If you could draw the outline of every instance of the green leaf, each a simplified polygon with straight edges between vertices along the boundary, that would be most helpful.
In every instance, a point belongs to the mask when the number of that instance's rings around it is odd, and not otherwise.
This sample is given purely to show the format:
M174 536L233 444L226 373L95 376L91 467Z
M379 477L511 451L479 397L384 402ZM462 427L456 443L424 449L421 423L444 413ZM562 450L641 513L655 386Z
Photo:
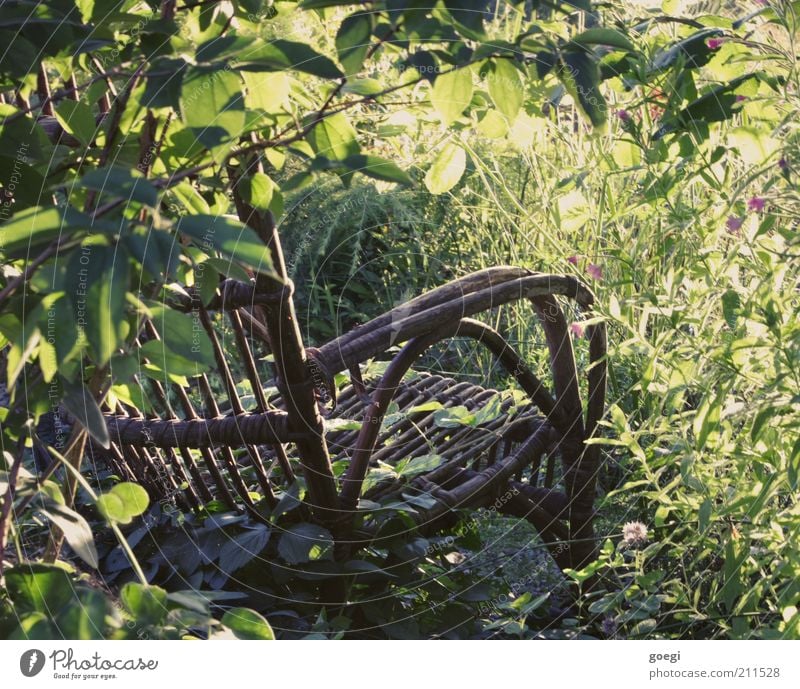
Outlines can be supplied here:
M200 143L208 149L232 145L244 130L246 119L243 100L241 79L236 73L225 70L213 70L197 68L190 68L184 78L181 96L181 109L184 122L192 131Z
M443 408L444 405L440 402L436 400L433 400L414 406L408 409L407 413L409 414L425 412L436 411Z
M63 99L54 109L56 118L64 130L85 146L89 146L94 137L97 128L91 108L81 101Z
M346 93L352 93L363 96L372 96L380 93L384 90L384 86L379 80L372 78L353 78L348 80L346 85L342 91Z
M244 282L248 282L250 278L247 272L236 263L224 259L210 258L203 262L203 265L210 267L216 272L230 278Z
M248 109L259 109L271 114L280 112L287 103L291 92L291 80L287 74L282 72L261 73L247 72L242 72L241 76L245 83L247 90L245 99Z
M140 485L128 482L124 482L116 485L111 489L110 494L115 496L120 499L127 517L132 518L140 515L145 512L149 504L149 497L147 491Z
M471 102L473 90L472 73L469 68L460 68L437 75L431 90L431 103L440 116L444 125L448 126L454 122Z
M67 291L72 301L78 321L92 348L95 362L101 366L106 363L121 344L128 332L128 324L124 317L127 290L129 286L129 261L123 245L112 247L96 244L90 246L86 245L73 253L69 266L68 279L70 283Z
M74 591L72 582L66 570L57 566L31 563L9 569L5 573L5 587L12 601L20 612L39 612L52 617L56 611L60 610L71 603L74 598Z
M736 290L728 289L722 296L722 302L723 316L726 322L731 329L735 329L736 325L737 317L741 304L741 300Z
M443 456L436 454L428 454L399 461L395 468L398 475L404 478L409 479L413 477L433 470L442 464L445 459Z
M278 553L290 565L298 564L321 559L331 554L333 545L333 538L329 531L320 526L307 523L299 523L291 527L281 535L278 545Z
M314 152L331 160L342 161L351 156L359 153L359 147L356 137L356 132L344 114L337 113L323 119L313 127L307 138Z
M456 25L458 32L465 36L477 40L483 36L483 19L486 8L485 2L483 5L477 3L473 0L445 0L444 4Z
M82 22L87 24L92 17L95 5L95 0L76 0L76 5L79 10Z
M222 624L232 630L234 634L238 639L249 640L274 640L275 636L271 627L265 618L258 613L252 610L244 608L232 608L225 613L221 620Z
M408 186L413 185L413 181L409 175L392 162L376 156L359 154L352 156L348 156L343 162L344 166L354 171L360 172L372 178L384 181L394 182Z
M211 341L205 330L198 325L191 314L180 312L163 304L154 302L147 302L152 315L152 320L161 338L161 345L185 359L207 367L213 367L216 362Z
M18 213L25 208L38 205L46 195L49 184L37 169L23 161L9 155L0 155L0 178L8 183L13 179L24 180L24 184L17 184L13 190L13 208ZM8 196L12 193L9 188L5 194L4 207L8 210ZM0 150L6 144L0 143Z
M261 273L275 275L269 250L259 238L254 231L232 216L193 215L180 218L176 225L177 230L191 237L197 245L207 251L212 248L217 249L221 254Z
M519 72L510 60L501 59L495 62L488 77L488 89L491 97L497 108L511 121L515 119L522 105L524 98L524 87Z
M655 140L661 138L667 133L687 126L694 122L708 123L725 121L738 112L739 104L738 97L741 91L757 89L759 81L759 73L748 73L732 80L728 83L716 86L688 105L675 117L664 121L654 135Z
M708 393L700 404L693 422L693 432L696 436L697 448L702 449L712 435L712 432L715 436L720 422L722 394L715 395Z
M62 638L53 623L50 617L42 613L34 613L27 615L21 619L19 624L15 630L8 636L9 640L50 640Z
M256 524L251 528L227 541L223 544L219 552L219 558L220 568L227 574L231 574L258 556L265 549L270 537L270 531L264 524Z
M600 72L597 62L589 55L582 52L567 52L562 54L562 60L559 70L559 77L566 88L595 127L601 127L607 122L607 104L599 88L600 80Z
M62 402L67 410L81 425L85 427L94 440L107 450L110 446L110 437L101 411L96 401L87 388L81 383L68 383L64 382L65 391Z
M262 69L268 71L295 70L307 73L325 79L337 79L343 77L343 74L331 59L319 53L305 43L294 42L281 39L277 39L268 43L258 41L235 56L241 61L236 65L238 69L258 71Z
M712 502L707 498L702 502L698 511L698 526L700 533L704 533L709 526L712 509Z
M58 237L66 221L60 209L51 206L28 208L17 213L0 227L1 248L4 254L8 255L23 249L32 250Z
M101 514L107 521L124 524L130 523L131 519L127 519L127 514L122 500L118 496L111 494L105 494L98 497L96 505Z
M139 202L152 208L156 207L158 200L158 194L156 189L138 170L118 167L110 167L91 170L80 179L78 186L94 190L120 198Z
M436 425L440 427L449 428L461 426L476 426L476 417L465 405L459 405L451 407L442 409L434 413L434 420Z
M574 37L571 41L573 44L584 47L588 47L594 45L605 45L627 51L634 52L636 48L631 41L622 33L616 30L608 28L592 28L584 31Z
M449 141L445 146L434 161L424 179L427 189L433 194L442 194L453 188L460 180L466 168L466 154L463 148Z
M364 12L355 12L344 19L341 24L336 36L335 42L339 60L348 76L360 72L368 49L372 31L372 23L371 14Z
M249 204L258 210L264 211L268 210L272 201L273 195L276 185L267 175L261 172L256 172L252 176L244 178L241 183L242 198Z
M157 625L163 623L168 612L167 605L167 591L157 586L144 585L132 582L123 586L120 592L121 601L136 622L142 625Z
M98 555L95 545L91 528L88 523L81 515L64 505L52 501L42 513L61 530L68 544L77 555L92 568L98 569Z
M707 42L709 38L718 38L724 35L724 32L717 28L705 28L667 47L655 55L651 67L651 71L659 71L674 66L680 59L687 68L697 68L709 63L716 51L709 47Z
M106 638L106 625L105 618L109 611L108 601L101 591L93 590L80 590L76 601L58 613L56 620L56 625L60 632L65 638L77 640L98 640Z

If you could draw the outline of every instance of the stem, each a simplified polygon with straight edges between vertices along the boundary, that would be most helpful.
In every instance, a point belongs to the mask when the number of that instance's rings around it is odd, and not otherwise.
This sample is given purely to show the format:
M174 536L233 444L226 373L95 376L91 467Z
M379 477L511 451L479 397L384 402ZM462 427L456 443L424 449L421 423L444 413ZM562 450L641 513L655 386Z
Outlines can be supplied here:
M24 437L21 437L18 443L17 450L17 457L9 472L8 485L0 513L0 578L2 578L4 566L5 549L11 520L14 497L16 485L21 467L24 448Z

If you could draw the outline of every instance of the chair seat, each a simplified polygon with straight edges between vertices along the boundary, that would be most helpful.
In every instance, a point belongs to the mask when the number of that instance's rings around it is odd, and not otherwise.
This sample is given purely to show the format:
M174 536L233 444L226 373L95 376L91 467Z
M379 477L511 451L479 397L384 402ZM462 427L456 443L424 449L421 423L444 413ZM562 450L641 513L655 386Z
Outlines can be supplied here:
M515 447L547 422L527 398L435 374L412 372L400 384L382 424L370 465L371 469L362 493L363 499L376 500L400 491L421 478L441 484L457 469L482 470L509 455ZM144 485L154 497L192 503L187 496L210 498L241 502L236 496L245 488L252 504L265 495L251 453L246 448L217 445L207 449L137 448L139 461L114 462L116 471L130 472L129 477ZM325 419L326 436L336 476L345 472L357 440L368 400L352 384L341 390L336 408ZM261 469L275 489L287 486L274 446L258 446L258 456L262 463ZM283 408L282 398L276 394L269 403L279 410ZM552 466L551 462L544 480L547 487L552 483ZM536 484L536 472L531 469L531 483ZM129 446L124 452L135 452Z
M406 479L422 475L439 483L456 468L468 468L477 472L501 459L546 421L528 400L519 401L511 394L435 374L414 373L400 384L383 423L370 464L371 468L363 494L363 498L372 499L386 495L394 485L403 486ZM357 439L365 405L352 386L347 386L333 415L325 421L330 430L325 434L334 462L347 462Z

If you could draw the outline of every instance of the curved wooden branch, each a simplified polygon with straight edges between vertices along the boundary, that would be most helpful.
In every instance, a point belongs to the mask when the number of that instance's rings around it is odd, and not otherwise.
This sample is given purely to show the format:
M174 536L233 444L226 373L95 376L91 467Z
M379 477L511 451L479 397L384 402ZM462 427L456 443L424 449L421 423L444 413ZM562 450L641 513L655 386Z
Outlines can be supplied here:
M430 306L417 304L419 310L409 313L411 306L416 300L377 319L375 325L369 323L348 334L326 344L319 351L319 358L332 374L343 371L383 352L393 345L430 332L441 324L460 319L524 298L543 297L556 294L572 297L584 308L589 308L593 302L593 295L574 277L537 274L531 274L477 290L454 299L449 284L438 290L448 289L448 300ZM410 314L400 319L403 313Z
M431 346L458 329L458 322L444 326L432 333L410 340L401 351L392 361L382 377L379 385L373 394L373 402L365 412L360 432L356 442L356 446L347 470L342 480L342 489L340 495L340 504L344 511L354 510L358 502L362 486L377 439L379 435L383 418L390 403L403 377L420 355Z
M534 274L529 270L513 266L497 266L471 273L433 289L402 304L362 325L357 326L325 346L341 348L347 344L387 325L397 324L406 316L438 306L491 286L528 276Z

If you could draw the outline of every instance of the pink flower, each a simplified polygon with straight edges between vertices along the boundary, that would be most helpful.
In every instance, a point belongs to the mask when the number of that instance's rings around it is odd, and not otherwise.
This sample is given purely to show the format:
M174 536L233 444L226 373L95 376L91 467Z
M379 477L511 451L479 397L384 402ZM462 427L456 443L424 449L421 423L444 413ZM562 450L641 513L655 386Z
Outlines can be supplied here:
M568 263L572 264L573 265L577 265L579 260L577 255L571 255L566 259Z
M622 122L627 122L631 119L631 115L628 111L624 109L616 110L616 115Z
M725 41L721 38L709 38L706 42L707 47L712 50L716 50L720 48Z
M763 211L766 204L766 200L761 197L753 197L748 200L747 205L748 210L754 212L759 212Z
M602 279L602 268L596 264L590 263L586 269L586 273L593 279L598 281Z
M743 102L747 100L747 97L743 95L739 94L737 94L735 98L735 102L739 103Z
M784 172L788 170L789 166L787 159L783 157L778 161L778 165L780 169Z
M729 216L726 222L726 227L729 233L737 235L743 223L743 219L735 216Z
M569 327L571 334L576 337L584 337L584 328L581 324L577 323L572 323Z

